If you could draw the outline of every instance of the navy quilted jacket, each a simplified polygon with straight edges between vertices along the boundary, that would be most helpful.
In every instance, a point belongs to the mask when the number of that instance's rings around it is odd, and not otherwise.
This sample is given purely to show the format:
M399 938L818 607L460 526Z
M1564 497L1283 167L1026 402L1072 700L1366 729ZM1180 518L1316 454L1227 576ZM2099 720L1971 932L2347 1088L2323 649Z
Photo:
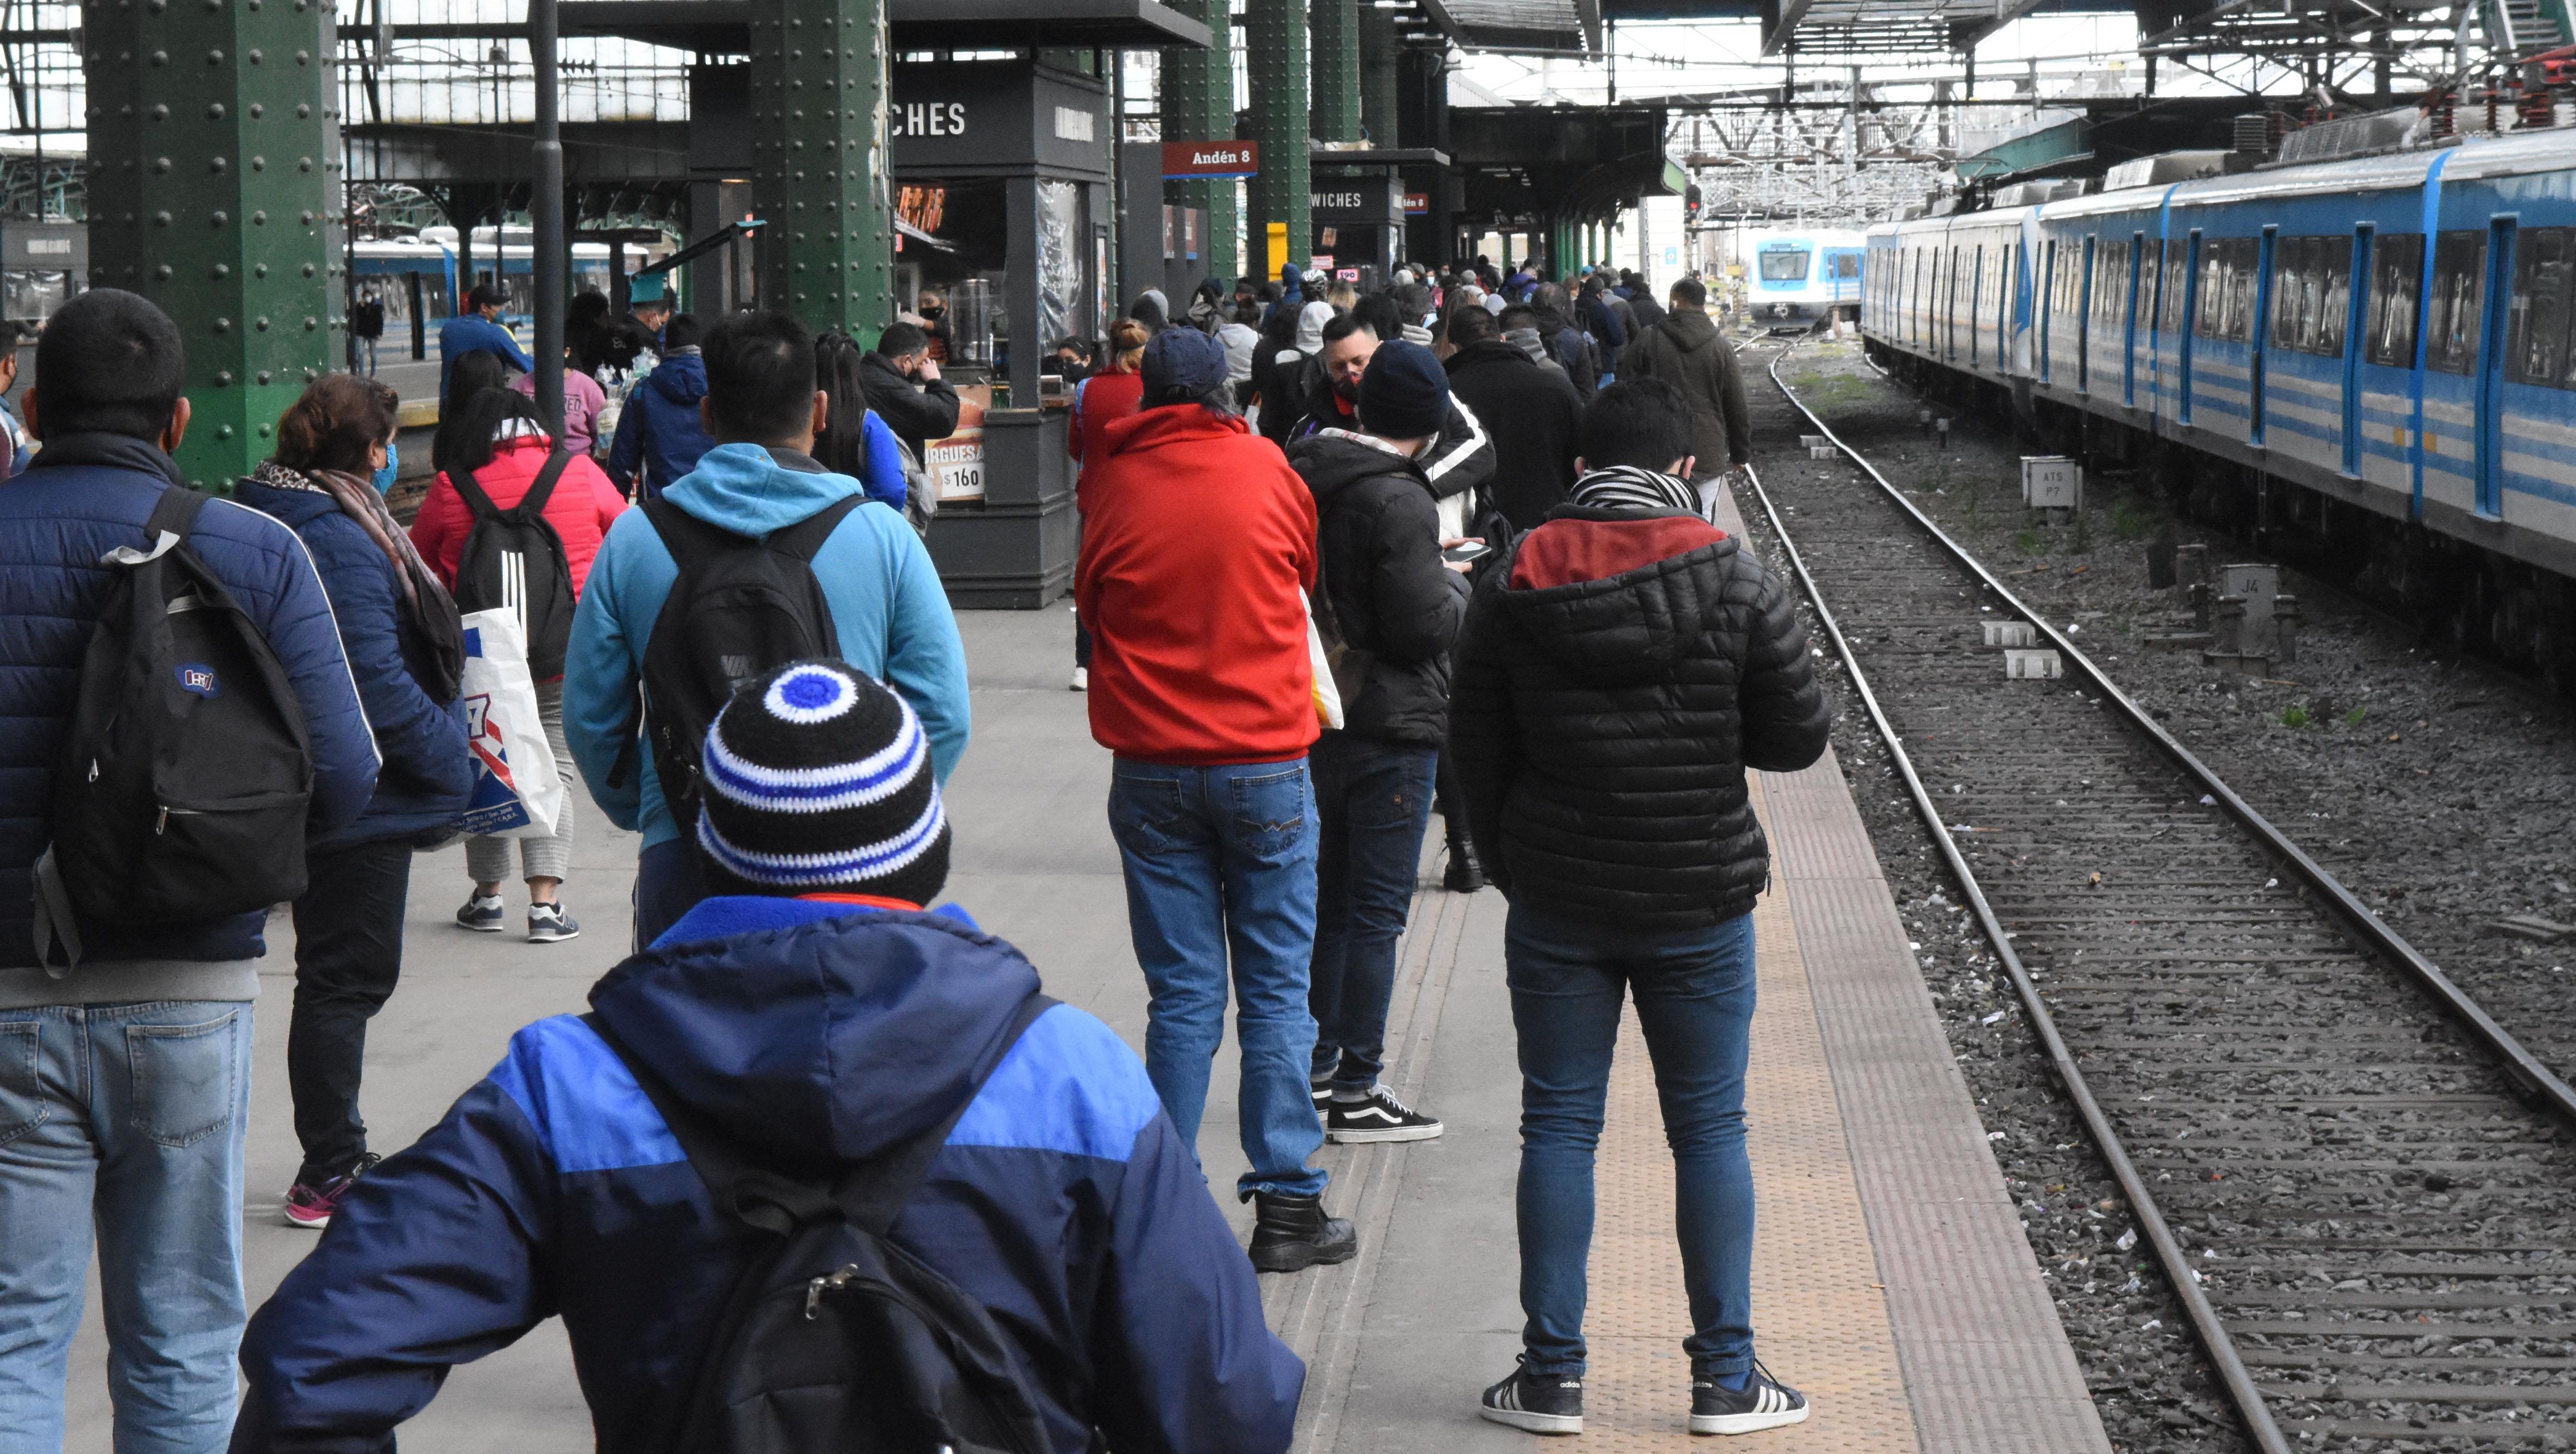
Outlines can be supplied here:
M1267 1330L1253 1273L1134 1052L1101 1022L1069 1004L1050 1007L996 1063L994 1045L1038 977L1026 958L948 909L924 914L795 899L720 897L701 902L650 949L609 972L590 994L596 1018L660 1072L676 1095L765 1161L859 1161L939 1121L991 1067L890 1236L987 1307L1016 1353L1056 1454L1094 1450L1095 1429L1118 1454L1277 1454L1289 1445L1303 1381L1301 1362ZM241 1359L249 1390L231 1445L236 1454L384 1454L397 1426L436 1395L448 1368L508 1345L547 1317L562 1317L601 1450L635 1454L670 1451L725 1297L765 1237L723 1216L633 1074L582 1017L556 1016L519 1030L499 1064L416 1143L358 1181L319 1243L251 1322Z
M142 528L162 491L176 481L166 455L144 441L109 434L51 438L25 473L0 484L0 969L34 966L30 870L46 844L52 775L90 634L111 581L99 558L118 547L143 544ZM266 636L300 699L311 735L316 777L308 822L317 836L337 830L359 814L376 785L378 758L323 587L304 546L287 526L252 509L217 499L201 511L190 544ZM238 961L262 956L264 914L255 913L201 925L137 929L87 922L80 925L90 960Z
M389 559L331 497L305 490L278 489L248 479L237 484L234 499L284 522L303 540L323 581L383 766L373 796L356 820L313 845L317 847L430 837L451 826L471 798L473 774L461 705L429 698L419 682L432 663L430 646L403 613L400 582Z

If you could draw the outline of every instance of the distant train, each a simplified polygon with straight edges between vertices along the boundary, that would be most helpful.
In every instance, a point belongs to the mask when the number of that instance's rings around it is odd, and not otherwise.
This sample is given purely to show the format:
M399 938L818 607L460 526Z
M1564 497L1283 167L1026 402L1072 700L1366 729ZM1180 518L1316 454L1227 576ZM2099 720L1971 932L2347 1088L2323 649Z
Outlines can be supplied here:
M2153 462L2198 512L2306 545L2317 560L2350 562L2357 583L2407 603L2460 638L2576 682L2576 310L2576 130L2469 138L2452 146L2285 166L1873 228L1862 328L1874 352L1941 386L1995 397L2060 445Z
M462 292L457 276L457 231L451 226L424 227L417 238L360 241L353 245L352 296L361 299L372 293L385 305L387 338L409 330L415 306L430 328L451 315ZM515 322L528 322L533 316L533 254L531 229L511 226L496 237L494 228L485 225L474 232L473 265L478 279L490 280L498 252L501 282L508 295L504 316ZM605 243L575 242L570 280L574 291L610 292L610 247ZM627 250L641 264L671 249Z
M1780 327L1805 327L1837 309L1852 311L1862 302L1866 238L1858 231L1808 229L1799 231L1761 231L1739 234L1740 259L1745 267L1745 306L1752 321Z

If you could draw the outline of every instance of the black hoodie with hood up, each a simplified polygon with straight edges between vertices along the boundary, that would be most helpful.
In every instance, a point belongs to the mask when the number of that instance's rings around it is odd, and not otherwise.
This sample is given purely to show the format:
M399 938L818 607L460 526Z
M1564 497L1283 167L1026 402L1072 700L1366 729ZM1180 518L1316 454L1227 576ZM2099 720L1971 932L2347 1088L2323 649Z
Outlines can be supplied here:
M1332 622L1350 653L1335 674L1344 691L1345 732L1372 741L1439 746L1447 729L1450 651L1465 615L1467 580L1442 562L1436 495L1420 464L1354 432L1329 428L1292 444L1288 461L1315 494L1320 556L1318 617Z

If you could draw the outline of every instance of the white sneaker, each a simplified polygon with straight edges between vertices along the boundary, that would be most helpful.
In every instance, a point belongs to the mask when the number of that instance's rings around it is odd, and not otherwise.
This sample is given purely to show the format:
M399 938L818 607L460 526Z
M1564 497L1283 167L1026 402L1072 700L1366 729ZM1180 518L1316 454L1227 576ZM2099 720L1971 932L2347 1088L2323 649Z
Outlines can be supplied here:
M1068 689L1075 692L1087 692L1087 668L1078 665L1073 670Z

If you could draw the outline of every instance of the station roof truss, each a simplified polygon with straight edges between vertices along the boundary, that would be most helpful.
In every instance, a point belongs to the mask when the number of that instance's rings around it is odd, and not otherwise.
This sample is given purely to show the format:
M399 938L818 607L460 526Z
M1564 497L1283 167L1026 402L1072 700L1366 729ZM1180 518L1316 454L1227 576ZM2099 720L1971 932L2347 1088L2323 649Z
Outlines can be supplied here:
M2351 83L2364 76L2389 76L2432 85L2457 72L2464 38L2474 47L2529 52L2564 43L2551 22L2532 16L2548 33L2514 38L2489 36L2500 25L2510 30L2513 7L2447 0L2142 0L2138 7L2141 55L2219 74L2229 60L2253 59L2306 72L2313 83L2337 92L2366 89ZM2386 90L2375 78L2370 89Z
M1762 0L1762 55L1860 59L1968 51L2004 26L2039 7L2043 0ZM2109 9L2125 10L2128 6L2101 0Z
M1847 82L1757 93L1670 99L1673 149L1701 192L1704 221L1793 217L1816 221L1863 221L1890 216L1901 206L1922 200L1956 159L1962 134L1962 107L1944 95L1928 101L1890 100L1874 84Z

